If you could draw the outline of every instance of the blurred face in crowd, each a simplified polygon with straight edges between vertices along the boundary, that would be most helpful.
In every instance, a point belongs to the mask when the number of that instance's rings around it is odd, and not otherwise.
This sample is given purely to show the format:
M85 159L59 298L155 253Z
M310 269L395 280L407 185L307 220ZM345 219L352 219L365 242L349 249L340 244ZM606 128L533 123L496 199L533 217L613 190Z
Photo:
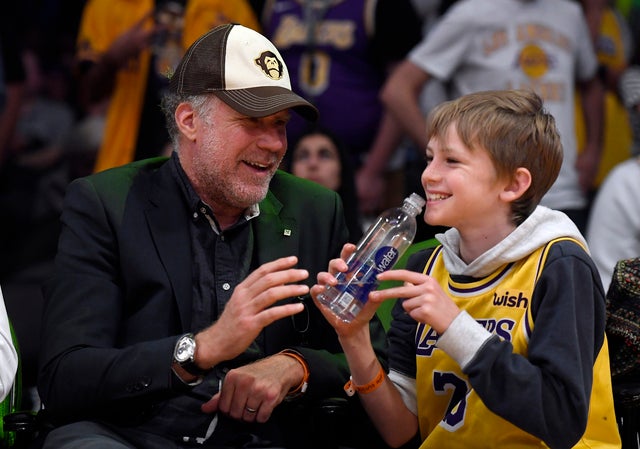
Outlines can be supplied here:
M340 187L341 179L341 164L338 150L334 144L328 136L321 134L311 134L302 138L294 148L292 156L291 172L298 177L309 179L335 191Z

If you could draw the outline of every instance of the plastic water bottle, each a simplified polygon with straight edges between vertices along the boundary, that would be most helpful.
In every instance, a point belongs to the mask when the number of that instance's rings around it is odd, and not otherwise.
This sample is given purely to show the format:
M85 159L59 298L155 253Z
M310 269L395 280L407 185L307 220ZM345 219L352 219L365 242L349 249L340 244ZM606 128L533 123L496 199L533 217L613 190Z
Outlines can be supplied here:
M329 308L344 321L349 322L359 313L367 300L369 293L378 286L376 275L392 268L397 261L411 244L415 236L416 230L416 217L420 212L425 204L425 200L417 194L413 193L405 199L402 206L384 211L370 227L358 244L355 251L347 260L348 270L337 274L338 285L334 286L327 286L326 290L318 296L318 300Z

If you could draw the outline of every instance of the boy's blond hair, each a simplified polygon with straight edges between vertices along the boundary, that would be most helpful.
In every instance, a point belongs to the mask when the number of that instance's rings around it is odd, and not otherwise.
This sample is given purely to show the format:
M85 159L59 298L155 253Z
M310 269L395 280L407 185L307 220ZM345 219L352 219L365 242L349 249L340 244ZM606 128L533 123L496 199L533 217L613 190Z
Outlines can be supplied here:
M443 140L450 125L455 124L457 132L462 142L472 151L481 148L486 150L493 162L498 176L510 178L518 167L524 167L530 171L532 180L529 188L521 197L512 204L513 221L518 225L530 215L557 178L562 164L563 154L562 146L554 117L544 109L542 99L532 91L522 90L505 90L501 91L482 91L466 95L454 100L442 103L433 110L427 120L427 137Z

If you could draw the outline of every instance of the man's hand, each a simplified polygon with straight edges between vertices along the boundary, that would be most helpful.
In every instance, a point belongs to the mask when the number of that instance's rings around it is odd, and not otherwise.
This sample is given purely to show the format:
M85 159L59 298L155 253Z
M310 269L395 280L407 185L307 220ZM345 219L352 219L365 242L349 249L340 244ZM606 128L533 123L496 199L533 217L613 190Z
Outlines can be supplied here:
M461 311L455 303L442 289L435 279L425 274L404 269L392 270L378 274L379 281L401 281L403 285L382 290L378 290L370 293L369 300L376 303L395 298L403 298L402 305L405 310L415 321L428 324L440 334L444 333L452 322Z
M255 421L263 423L268 420L276 406L281 403L291 388L300 384L304 375L304 370L299 362L291 357L277 354L272 356L230 371L226 375L220 392L213 396L211 400L202 405L202 412L209 413L219 411L236 419L251 422Z
M303 311L304 306L301 302L274 306L276 302L288 298L306 295L309 291L309 286L296 284L309 276L308 270L292 268L299 262L296 256L290 256L263 264L237 286L219 318L215 323L195 336L197 347L194 361L200 368L208 369L223 361L230 360L243 353L265 327L277 320Z

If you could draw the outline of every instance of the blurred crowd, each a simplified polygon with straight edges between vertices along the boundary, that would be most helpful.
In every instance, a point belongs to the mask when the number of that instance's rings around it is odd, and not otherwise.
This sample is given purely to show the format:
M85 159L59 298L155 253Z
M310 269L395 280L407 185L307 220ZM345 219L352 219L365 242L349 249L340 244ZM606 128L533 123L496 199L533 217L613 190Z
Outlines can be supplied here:
M425 164L422 142L416 140L381 95L385 84L422 42L426 42L443 18L466 0L101 0L27 0L2 4L5 10L0 16L0 76L0 206L2 213L0 240L0 278L10 315L36 313L10 285L30 285L29 296L37 305L39 285L47 273L55 252L59 228L58 219L66 185L75 178L141 158L168 155L170 145L158 105L159 94L184 50L209 28L224 22L240 23L264 33L278 47L289 68L294 90L317 105L321 117L315 129L307 129L294 118L289 125L289 153L282 168L340 191L347 209L354 243L373 217L388 207L397 205L411 192L421 193L420 176ZM640 146L640 122L637 105L640 99L640 18L640 0L582 0L581 5L598 62L598 71L589 76L597 81L602 97L601 133L594 133L602 148L595 171L584 188L588 202L587 214L609 174L620 173L613 167L632 159ZM448 76L431 67L422 67L428 74L414 95L423 114L437 104L456 95L456 74ZM577 95L571 112L575 114L575 140L578 154L583 151L596 128L582 109ZM441 230L422 224L416 239L428 239ZM614 237L600 226L589 238L600 243ZM613 270L615 255L607 255L604 265ZM611 211L590 220L613 220ZM589 232L586 219L580 230ZM636 238L636 250L638 230L628 229ZM521 0L525 4L547 3Z

